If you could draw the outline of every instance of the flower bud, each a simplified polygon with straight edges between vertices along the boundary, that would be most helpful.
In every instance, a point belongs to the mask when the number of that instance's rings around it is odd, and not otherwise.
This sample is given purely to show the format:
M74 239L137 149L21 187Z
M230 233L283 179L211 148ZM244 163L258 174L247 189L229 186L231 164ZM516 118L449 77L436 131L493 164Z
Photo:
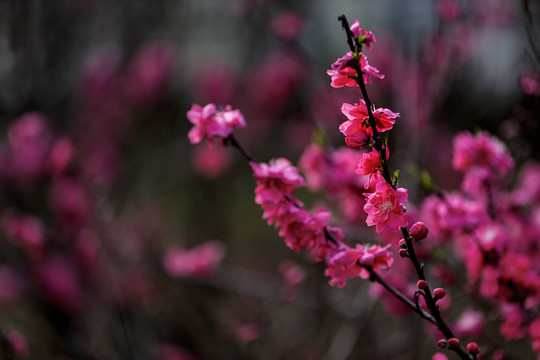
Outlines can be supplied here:
M459 340L456 338L451 338L447 341L449 349L450 348L458 348L459 346Z
M479 346L474 342L470 342L467 346L467 350L470 354L475 355L477 355L479 352Z
M447 344L447 340L445 339L439 339L437 345L441 348L446 348Z
M407 247L405 240L406 239L400 239L398 245L399 243L399 247L403 249L406 249Z
M446 294L445 290L442 288L436 288L433 292L434 296L437 300L440 299L444 298Z
M417 222L410 228L409 232L412 237L417 241L422 240L426 238L428 234L428 229L424 223L422 222Z
M398 253L400 257L404 258L409 256L408 251L405 249L400 249Z
M420 289L423 290L427 288L427 281L425 280L420 280L417 282L417 286L419 290Z

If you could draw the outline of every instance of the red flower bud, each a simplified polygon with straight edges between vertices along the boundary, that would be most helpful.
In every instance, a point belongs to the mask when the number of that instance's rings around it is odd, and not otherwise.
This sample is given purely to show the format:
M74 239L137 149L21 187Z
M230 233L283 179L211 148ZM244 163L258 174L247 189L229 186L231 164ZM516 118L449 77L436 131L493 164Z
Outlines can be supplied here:
M407 257L409 256L407 255L409 255L407 250L405 249L400 249L398 253L400 257L404 258Z
M417 287L422 290L427 288L427 281L423 280L419 280L417 283Z
M405 249L407 246L405 240L406 239L400 239L399 242L399 247Z
M459 340L456 338L449 338L447 342L449 347L452 348L458 348L459 346Z
M447 344L447 340L445 339L442 339L438 340L438 346L441 348L446 348Z
M475 355L477 355L479 352L479 346L474 342L470 342L467 346L467 350L470 354Z
M410 228L409 232L412 237L417 241L422 240L426 238L428 234L428 229L424 223L422 222L417 222Z
M444 289L442 288L436 288L433 292L435 298L437 299L441 299L445 297L446 293Z

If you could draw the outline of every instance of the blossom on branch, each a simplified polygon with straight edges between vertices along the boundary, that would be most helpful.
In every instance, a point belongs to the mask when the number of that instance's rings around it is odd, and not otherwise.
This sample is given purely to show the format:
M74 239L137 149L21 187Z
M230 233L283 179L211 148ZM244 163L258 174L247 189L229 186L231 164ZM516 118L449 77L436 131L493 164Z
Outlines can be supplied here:
M359 42L365 44L366 48L366 49L370 50L371 48L371 43L375 42L376 41L375 37L371 31L367 31L362 28L359 27L359 22L356 18L356 21L355 19L350 27L351 31L356 38L358 38Z
M215 104L208 104L203 107L196 104L195 103L187 113L187 118L195 126L188 132L188 138L192 144L196 144L200 142L204 139L208 141L218 138L223 139L231 135L232 132L235 127L245 127L246 125L243 115L241 114L239 110L233 110L231 106L227 105L224 111L217 110Z
M392 254L388 251L389 245L384 247L376 246L365 247L359 243L355 248L345 248L334 255L330 260L327 268L324 274L331 277L329 284L333 286L336 285L341 288L345 286L347 279L359 277L366 279L369 278L369 272L367 266L377 273L382 269L387 269L392 265L393 261Z
M364 147L370 142L373 135L373 131L369 122L369 113L366 104L364 100L360 100L359 103L350 104L346 103L342 104L341 112L350 120L343 122L338 129L346 136L345 141L349 147L355 148ZM373 111L373 116L378 132L384 132L392 129L396 118L401 115L384 108L380 108Z
M358 86L357 80L357 70L353 67L355 67L354 63L357 62L357 66L359 66L363 74L363 81L366 85L371 83L371 76L381 79L385 76L376 68L370 65L369 64L364 54L358 53L359 58L358 62L353 56L352 52L348 52L345 56L336 60L332 65L332 70L327 70L327 74L331 77L331 86L335 88L340 88L344 86Z
M381 159L379 153L374 147L371 152L363 154L361 159L358 163L357 168L355 171L356 174L361 176L370 175L364 186L367 190L374 178L377 178L378 171L381 166ZM388 147L386 147L386 159L388 159L389 155Z
M376 191L370 194L366 194L367 198L367 202L364 209L368 215L366 222L368 226L376 225L376 231L381 232L387 227L395 232L401 227L407 226L407 219L404 212L402 203L408 201L408 197L407 190L403 188L399 188L395 191L381 176L376 185Z

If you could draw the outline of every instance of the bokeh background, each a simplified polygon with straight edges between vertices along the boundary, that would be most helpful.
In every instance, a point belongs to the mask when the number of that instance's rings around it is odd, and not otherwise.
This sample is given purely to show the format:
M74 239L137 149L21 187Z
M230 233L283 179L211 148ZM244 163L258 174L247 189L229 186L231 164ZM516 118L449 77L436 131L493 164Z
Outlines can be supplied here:
M518 167L539 156L538 101L540 91L538 37L539 4L535 1L478 0L474 1L380 0L376 1L160 0L147 1L71 0L1 0L0 7L0 207L3 231L0 240L0 352L4 358L70 359L428 359L435 351L435 338L420 320L378 300L368 281L349 281L345 289L330 288L322 265L287 248L274 229L267 226L253 200L254 183L249 165L234 148L188 143L186 112L195 104L230 105L244 114L248 127L235 132L240 142L262 161L284 156L296 164L311 142L337 148L345 145L337 127L345 120L340 110L342 102L359 102L359 89L332 89L325 70L347 51L346 37L336 17L344 14L375 34L377 41L367 55L370 63L387 76L368 87L373 103L401 114L389 138L392 169L401 169L401 185L408 188L411 212L426 194L424 173L441 189L457 188L462 177L451 169L452 138L457 131L486 129L506 142ZM378 241L374 231L365 226L361 215L344 217L337 198L304 188L297 194L309 207L323 205L335 211L332 223L342 227L351 241ZM532 358L528 343L506 343L498 336L498 318L487 324L482 342L508 348L513 360ZM457 283L449 316L453 320L473 301ZM489 303L477 303L490 322Z

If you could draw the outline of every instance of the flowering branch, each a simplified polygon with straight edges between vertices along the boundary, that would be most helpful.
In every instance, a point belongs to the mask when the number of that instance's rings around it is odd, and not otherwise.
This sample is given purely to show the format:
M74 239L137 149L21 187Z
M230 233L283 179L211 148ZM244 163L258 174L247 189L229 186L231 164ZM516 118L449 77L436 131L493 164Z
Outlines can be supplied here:
M387 152L383 150L383 145L379 135L372 109L372 103L367 93L367 91L362 74L362 71L358 61L359 60L358 55L361 51L362 47L357 38L351 32L348 21L345 15L338 16L338 18L346 32L347 36L347 42L356 61L351 63L356 72L356 76L354 78L355 82L359 85L365 102L368 113L370 126L373 132L374 146L378 153L381 160L381 166L383 170L382 174L387 183L389 183L395 190L396 186L391 179L390 171L388 166L386 157L384 154Z
M444 290L438 289L441 294L435 294L436 298L434 297L426 280L424 269L424 264L420 262L416 254L413 243L413 239L407 228L402 226L400 229L404 237L405 252L400 252L404 257L408 257L413 264L422 285L423 295L427 306L431 314L429 318L425 317L423 313L418 311L421 309L413 302L409 303L400 298L403 301L408 305L413 307L418 314L427 320L435 324L448 340L456 340L448 343L449 348L457 353L462 359L471 360L471 355L461 347L450 328L443 318L436 303L436 301L444 296ZM383 179L395 190L397 189L396 184L391 178L390 171L386 159L386 152L383 148L376 122L373 113L371 100L369 98L365 84L364 77L365 73L360 63L361 42L358 41L358 36L354 35L345 15L340 15L338 19L345 30L347 37L347 41L355 61L351 61L347 64L357 72L353 75L350 75L360 88L368 113L370 127L373 134L374 147L379 154ZM387 288L386 289L396 295L392 291Z

